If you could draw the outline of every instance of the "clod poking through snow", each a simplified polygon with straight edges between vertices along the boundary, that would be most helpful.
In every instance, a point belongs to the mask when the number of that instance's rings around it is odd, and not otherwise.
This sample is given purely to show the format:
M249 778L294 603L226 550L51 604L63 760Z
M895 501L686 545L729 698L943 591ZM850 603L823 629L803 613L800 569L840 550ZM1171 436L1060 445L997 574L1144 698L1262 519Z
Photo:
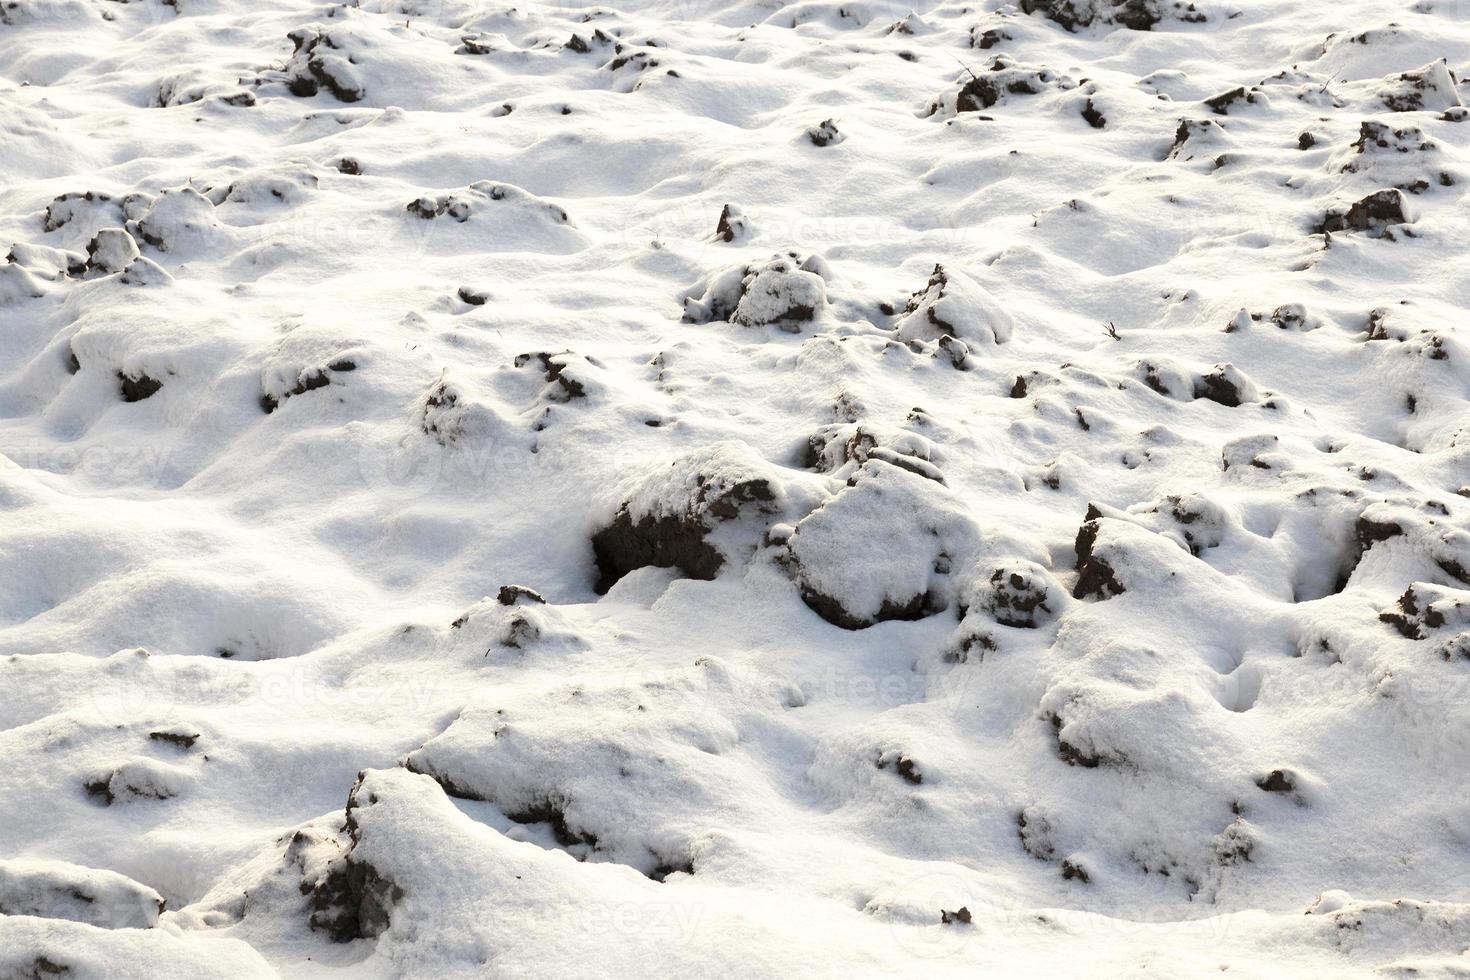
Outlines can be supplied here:
M590 383L590 370L599 366L588 358L567 351L562 353L534 352L517 355L513 362L515 367L522 368L534 363L542 370L547 383L541 395L549 402L565 403L586 397Z
M338 358L323 366L302 369L296 374L294 384L283 382L279 374L274 374L263 381L263 391L259 399L260 409L267 414L273 413L287 399L329 386L338 374L356 371L357 363L349 358Z
M1458 80L1443 58L1419 68L1386 78L1380 90L1380 99L1385 107L1392 111L1401 112L1431 110L1443 112L1462 105L1457 91Z
M165 800L179 795L193 780L192 775L179 767L149 759L136 759L121 764L108 771L99 773L84 780L83 787L89 796L108 806L140 800Z
M1182 23L1206 23L1207 15L1189 0L1020 0L1021 11L1028 14L1038 13L1073 33L1091 26L1113 26L1139 31L1149 31L1167 17Z
M902 341L933 340L947 336L975 344L995 345L1009 342L1014 328L1014 320L985 289L965 274L937 264L926 285L912 294L899 315L895 330Z
M709 537L716 526L747 514L774 515L780 503L780 484L774 468L741 442L722 442L684 457L640 481L625 498L610 524L595 532L591 541L598 573L596 591L602 595L627 573L646 566L677 568L691 578L711 580L723 569L729 556Z
M1105 519L1097 506L1089 505L1085 520L1078 532L1074 548L1076 556L1076 569L1079 577L1073 591L1074 598L1086 598L1107 599L1127 591L1124 584L1120 582L1109 556L1097 547Z
M728 269L709 280L699 299L689 295L684 301L685 321L696 323L725 321L749 327L775 325L789 332L799 332L803 323L813 321L827 302L825 263L813 255L803 260L795 253L775 256L767 262Z
M130 374L119 371L117 375L121 396L125 402L131 403L145 400L163 388L162 382L145 374Z
M835 145L844 141L845 137L838 129L833 120L827 119L818 125L810 127L806 130L806 135L810 142L819 147Z
M1358 201L1345 211L1332 209L1315 229L1318 234L1345 231L1359 231L1368 233L1376 237L1392 238L1391 226L1407 223L1411 220L1405 210L1405 197L1399 189L1392 188L1374 192Z
M137 244L131 235L124 228L106 228L98 230L87 246L87 257L86 267L88 271L104 275L123 272L140 254Z
M293 44L293 51L285 68L286 80L291 94L300 97L312 97L323 87L339 101L347 103L357 102L365 96L365 88L351 56L342 51L342 40L320 26L312 25L289 32L288 38Z
M1404 637L1415 640L1422 640L1447 627L1461 629L1470 627L1470 591L1415 581L1399 598L1395 607L1379 614L1380 621L1390 624Z
M956 81L959 89L937 96L928 107L925 115L947 119L966 113L980 113L1006 101L1009 96L1036 96L1050 88L1066 91L1076 87L1076 82L1045 67L1022 65L1003 55L996 55L987 66L978 71L968 68Z
M198 242L212 229L218 225L212 202L190 186L164 191L150 203L137 219L128 223L128 229L145 242L162 252L177 252L187 244Z
M1173 142L1163 157L1168 160L1190 161L1199 158L1213 160L1218 158L1226 147L1230 145L1230 137L1219 123L1212 119L1181 119L1175 131Z
M967 603L966 619L970 610L982 612L999 624L1015 628L1034 629L1054 619L1060 610L1060 590L1045 569L1031 562L1014 561L995 567L988 577L982 577Z
M1231 364L1226 363L1216 365L1211 371L1202 375L1196 380L1193 391L1194 397L1210 400L1226 407L1238 407L1244 403L1258 401L1260 396L1253 382Z
M345 853L315 882L303 884L303 890L309 892L312 911L308 920L312 929L323 931L335 942L348 942L358 939L376 937L389 927L393 906L406 895L401 887L382 876L371 862L357 851L362 839L358 810L376 805L380 801L374 788L377 773L361 772L349 796L346 809L345 828L349 843Z
M741 209L731 204L725 204L717 221L715 237L719 240L728 243L745 240L750 236L751 230L749 222Z
M1232 108L1241 105L1252 105L1258 101L1258 95L1256 90L1243 87L1238 87L1202 100L1216 115L1229 115Z
M875 458L942 483L944 478L937 465L938 453L933 443L925 437L909 430L868 422L841 422L824 426L808 438L803 461L806 467L844 481L860 466L870 458Z

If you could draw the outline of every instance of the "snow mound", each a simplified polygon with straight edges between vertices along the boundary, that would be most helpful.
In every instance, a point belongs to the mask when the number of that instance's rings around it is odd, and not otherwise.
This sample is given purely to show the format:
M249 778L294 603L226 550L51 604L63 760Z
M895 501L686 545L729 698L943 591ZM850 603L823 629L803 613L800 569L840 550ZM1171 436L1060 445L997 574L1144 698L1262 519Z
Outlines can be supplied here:
M116 872L82 867L65 862L29 859L0 860L0 916L31 916L74 921L109 929L129 929L150 928L156 925L165 902L156 891Z
M963 273L946 270L942 265L936 265L928 283L921 289L914 292L898 315L896 330L898 337L904 341L931 340L946 336L963 340L971 344L994 345L1009 342L1014 328L1014 321L980 285Z
M605 5L412 0L263 4L232 0L0 0L0 924L0 976L644 976L986 976L1377 977L1463 973L1470 828L1457 779L1470 748L1470 349L1464 330L1469 24L1454 0L925 0L685 0Z
M1394 112L1445 111L1462 105L1457 89L1459 82L1443 58L1416 69L1385 78L1379 97L1385 107Z
M216 939L204 942L190 942L162 930L100 929L87 924L19 917L0 917L0 975L24 978L61 975L84 980L138 980L163 975L245 980L268 980L278 975L254 949L237 939Z
M1046 67L1020 64L1002 55L997 55L980 71L968 70L957 79L958 89L935 98L928 107L926 116L951 119L961 114L983 112L1007 101L1014 96L1037 96L1049 90L1066 91L1076 87L1077 83L1067 75L1061 75Z
M805 462L808 468L828 474L832 479L846 481L870 458L913 471L923 476L943 482L942 474L937 464L941 461L939 450L930 439L910 429L866 421L833 423L822 427L807 439Z
M978 529L957 501L937 482L878 459L870 459L849 478L845 488L795 525L786 544L786 557L804 602L823 619L845 629L861 629L886 620L915 620L935 613L949 604L951 570L965 562L978 543Z
M697 874L696 854L710 813L748 812L761 789L746 778L735 758L727 759L761 722L764 713L800 704L800 693L741 672L713 658L701 658L689 669L634 679L634 683L554 691L527 702L477 706L461 713L445 731L408 756L406 767L433 777L453 797L490 802L516 824L547 825L553 842L581 859L625 864L658 881L678 871ZM574 699L579 708L574 716L552 708ZM648 800L667 801L653 816L644 807Z
M801 324L815 320L827 302L825 265L820 258L813 256L803 259L795 253L774 256L767 262L729 268L709 279L698 297L691 295L684 300L685 321L696 323L726 321L748 327L775 325L790 332L800 332Z

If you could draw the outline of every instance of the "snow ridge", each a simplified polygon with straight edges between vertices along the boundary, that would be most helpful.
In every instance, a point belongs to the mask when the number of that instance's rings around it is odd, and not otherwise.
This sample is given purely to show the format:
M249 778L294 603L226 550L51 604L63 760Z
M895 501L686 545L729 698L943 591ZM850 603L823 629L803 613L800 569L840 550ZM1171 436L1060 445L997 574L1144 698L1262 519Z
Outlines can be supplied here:
M664 0L501 4L475 0L5 0L0 13L0 554L0 977L623 976L951 976L1000 975L1461 976L1470 942L1470 824L1458 778L1470 760L1470 344L1465 341L1470 20L1457 0Z

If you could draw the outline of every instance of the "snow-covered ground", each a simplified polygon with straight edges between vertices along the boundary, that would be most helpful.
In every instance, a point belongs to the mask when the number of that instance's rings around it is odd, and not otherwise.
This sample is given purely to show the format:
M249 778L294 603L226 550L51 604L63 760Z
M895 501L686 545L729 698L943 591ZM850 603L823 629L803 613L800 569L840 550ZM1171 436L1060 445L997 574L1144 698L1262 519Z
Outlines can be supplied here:
M0 448L0 977L1246 976L1470 976L1470 215L1470 4L1462 0L919 0L630 0L622 4L415 0L2 0L0 11Z

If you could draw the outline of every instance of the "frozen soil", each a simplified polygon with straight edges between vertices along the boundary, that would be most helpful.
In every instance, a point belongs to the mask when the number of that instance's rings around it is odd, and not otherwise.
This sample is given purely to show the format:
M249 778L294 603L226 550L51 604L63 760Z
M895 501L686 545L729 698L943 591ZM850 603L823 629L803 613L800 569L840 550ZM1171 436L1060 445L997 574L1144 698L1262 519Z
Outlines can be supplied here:
M649 0L630 2L3 0L0 15L0 703L0 978L608 976L1466 976L1470 963L1470 344L1467 340L1470 18L1457 0L980 0Z

